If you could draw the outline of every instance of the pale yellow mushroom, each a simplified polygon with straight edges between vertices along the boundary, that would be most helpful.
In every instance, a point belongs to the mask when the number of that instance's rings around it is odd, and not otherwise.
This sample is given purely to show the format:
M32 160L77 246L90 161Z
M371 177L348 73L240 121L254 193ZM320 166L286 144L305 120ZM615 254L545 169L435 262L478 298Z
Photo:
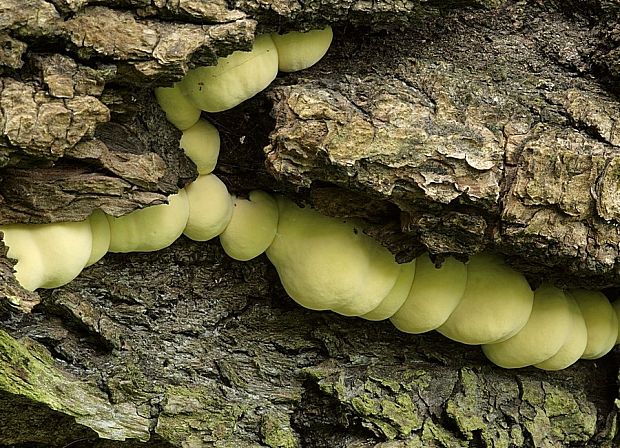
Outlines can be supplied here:
M15 276L22 287L30 291L40 288L55 288L68 283L77 277L88 261L92 251L92 234L90 224L87 220L79 222L63 222L47 224L17 224L0 226L0 231L4 233L3 242L9 248L6 257L17 260L15 267Z
M572 330L572 323L573 319L570 309L570 303L563 291L550 285L543 285L535 291L532 312L527 323L517 334L502 342L482 346L484 354L494 363L504 368L519 368L543 362L558 353L568 336L568 332Z
M108 216L111 237L109 251L122 253L133 252L147 252L159 250L169 246L182 234L189 216L189 205L186 193L183 188L178 194L171 195L168 199L170 203L157 205L134 211L126 215L119 217Z
M240 198L234 198L232 217L225 229L219 236L224 251L235 260L246 261L256 257L264 252L271 244L276 234L278 223L278 208L276 200L269 194L255 189L249 195L249 200Z
M92 235L92 247L90 257L85 266L90 266L98 261L108 252L111 238L110 227L108 219L105 213L100 210L95 210L88 219L90 224Z
M379 321L389 318L400 308L407 298L411 289L413 283L415 272L415 260L409 263L402 264L400 268L400 272L394 287L375 309L361 316L362 318L373 321Z
M261 35L256 38L252 50L247 52L237 51L226 57L220 58L215 66L198 67L189 71L179 84L194 106L208 112L219 112L230 109L250 98L266 88L276 77L278 69L278 54L272 39L269 35Z
M193 161L197 168L198 173L202 175L211 173L214 169L218 159L220 148L220 138L218 130L208 121L201 119L192 126L183 132L180 142L180 146L188 157Z
M619 328L617 337L616 341L616 345L620 343L620 300L617 300L613 302L612 305L616 314L617 318L619 322Z
M294 72L308 68L315 64L325 55L329 48L333 38L333 34L331 26L324 27L326 28L304 32L299 32L295 31L282 34L271 34L278 52L279 66L279 70L283 72Z
M278 197L279 217L278 230L273 242L266 252L270 260L274 264L284 287L290 297L303 306L315 310L331 310L347 316L361 316L376 308L392 289L400 273L400 268L389 251L363 233L361 226L346 220L327 217L309 208L300 208L292 202Z
M199 120L201 112L199 108L192 104L182 91L178 83L171 87L161 87L155 89L155 95L160 106L166 114L167 120L180 130L184 130L190 128Z
M586 325L581 313L579 306L573 296L569 293L565 293L567 299L569 303L571 318L570 328L567 334L567 338L558 352L550 358L533 366L545 370L555 371L564 369L575 363L582 355L586 347L588 338Z
M213 174L200 176L193 182L186 187L189 204L189 218L183 233L192 240L199 241L207 241L221 234L229 223L232 217L233 209L233 202L232 198L223 182L219 178Z
M587 337L588 341L581 358L586 359L596 359L602 357L612 349L616 342L618 331L618 318L613 308L605 295L598 291L582 289L573 289L568 292L574 297L580 309L587 328Z
M502 257L488 254L479 254L471 258L467 266L467 281L465 291L459 303L446 322L436 330L443 335L456 341L473 345L494 343L507 339L514 335L524 327L530 315L533 304L533 292L524 276L514 270L504 263Z
M465 264L449 256L438 269L432 261L427 253L417 258L415 275L411 290L405 302L390 319L393 325L401 331L409 333L423 333L437 328L443 324L458 305L465 290L467 278L467 268Z

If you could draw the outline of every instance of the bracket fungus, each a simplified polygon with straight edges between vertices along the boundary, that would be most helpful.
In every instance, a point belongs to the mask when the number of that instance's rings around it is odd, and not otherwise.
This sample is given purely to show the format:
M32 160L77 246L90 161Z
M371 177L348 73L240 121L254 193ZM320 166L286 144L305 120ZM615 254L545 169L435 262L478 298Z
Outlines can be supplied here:
M275 33L271 35L277 49L279 58L278 67L281 72L293 72L305 69L310 67L317 63L327 52L331 44L333 37L333 32L331 26L324 27L326 28L302 32L294 31L279 35Z
M138 210L121 217L111 217L97 210L84 222L27 225L15 224L0 226L10 258L16 259L16 278L25 289L52 288L68 283L85 267L96 262L108 252L154 251L168 246L182 234L196 241L206 241L218 236L225 252L235 260L249 260L265 252L277 271L286 292L302 306L315 310L330 310L348 316L359 316L368 320L390 319L397 329L411 334L435 330L454 340L469 344L482 344L484 353L493 362L502 367L515 368L531 365L548 371L567 368L580 358L593 359L603 356L619 341L620 300L611 305L601 292L582 290L563 291L546 284L533 292L524 276L508 266L500 256L487 253L475 255L466 264L449 257L438 267L426 253L410 263L399 265L389 251L364 233L359 222L325 216L308 207L302 208L287 199L256 190L249 193L249 200L231 196L223 182L212 173L217 162L220 142L218 130L206 120L200 120L201 111L216 112L231 108L266 88L280 70L286 72L304 69L314 64L326 53L333 36L331 27L322 30L258 36L250 52L237 51L219 60L216 65L191 69L182 81L170 87L156 89L155 94L169 121L184 133L179 145L196 165L200 176L169 199L169 203Z
M181 88L195 107L207 112L221 112L232 108L263 90L275 79L278 69L278 54L272 38L267 34L256 37L251 51L236 51L224 58L219 58L216 65L199 67L193 69L188 72L180 83Z
M401 331L409 333L422 333L436 329L446 321L455 309L464 293L467 279L467 269L465 264L450 257L445 260L441 267L437 268L431 260L428 254L424 254L417 259L416 270L412 287L405 302L390 318L393 325Z
M193 105L181 89L177 82L171 87L160 87L155 89L155 95L159 105L166 114L167 120L180 130L184 130L190 128L199 120L201 113L200 109Z
M588 335L587 334L587 328L579 307L572 295L566 294L569 305L571 320L570 328L568 332L567 337L559 351L556 354L544 361L533 365L536 367L545 370L560 370L568 367L576 362L583 354L587 344Z
M266 251L275 237L278 225L279 215L277 202L272 196L262 191L255 190L249 193L249 200L235 197L233 201L233 210L231 219L223 232L219 236L221 244L224 250L231 258L242 261L247 261L256 257Z
M99 261L109 250L111 238L111 233L108 219L105 213L100 210L95 210L88 219L90 224L92 235L92 244L91 253L85 267L87 267Z
M616 341L616 345L620 343L620 300L615 300L612 304L613 307L619 322L618 329L618 333Z
M607 353L612 349L616 342L618 331L618 318L611 304L601 292L597 291L581 289L574 289L567 292L576 300L586 325L587 333L587 343L581 358L586 359L595 359L599 358Z
M193 182L186 187L187 195L189 203L189 216L183 233L192 240L199 241L207 241L217 236L222 233L232 218L233 208L233 203L232 198L223 182L214 174L200 176Z
M304 307L316 310L330 310L348 316L360 316L368 313L378 306L393 288L400 273L400 268L391 253L374 240L363 233L361 227L349 221L327 217L309 208L301 208L289 200L278 196L279 220L277 233L271 245L266 252L269 259L274 265L285 289L292 298Z
M464 293L459 303L448 319L437 330L446 337L467 344L486 344L501 341L512 336L525 326L531 312L533 304L533 293L524 276L506 265L501 257L488 254L480 254L471 258L467 266L467 280Z
M214 170L218 159L220 148L220 138L218 130L209 122L201 118L191 127L183 131L180 142L180 146L184 151L187 157L193 161L197 168L198 173L202 175L209 174Z
M92 234L90 222L86 220L79 222L64 222L45 224L16 224L1 226L0 230L4 235L4 244L9 247L6 257L17 260L15 267L15 277L25 290L33 291L38 288L54 288L65 284L77 277L91 257L92 247Z
M380 302L378 306L369 312L361 316L362 318L373 321L377 321L384 320L392 316L398 310L402 307L403 303L407 300L411 287L413 283L416 270L416 260L400 265L400 272L393 287L385 298Z
M189 216L189 205L186 192L182 189L176 194L169 196L169 204L162 204L135 211L120 217L107 216L110 227L110 244L109 251L122 253L133 252L146 252L159 250L169 246L182 234Z
M532 312L526 324L517 334L502 342L482 346L484 354L494 363L505 368L520 368L543 362L555 355L560 350L567 338L568 333L571 329L572 319L570 308L570 304L563 291L550 285L543 285L535 291Z

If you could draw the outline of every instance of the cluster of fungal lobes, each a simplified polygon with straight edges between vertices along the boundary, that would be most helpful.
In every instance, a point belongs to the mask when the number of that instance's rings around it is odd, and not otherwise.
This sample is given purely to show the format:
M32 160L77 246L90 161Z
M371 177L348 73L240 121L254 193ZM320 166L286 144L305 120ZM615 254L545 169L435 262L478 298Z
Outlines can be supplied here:
M225 252L234 259L246 261L265 253L275 267L287 293L300 305L315 310L325 310L375 321L388 319L401 331L418 334L433 330L464 344L481 345L484 353L495 364L507 368L533 366L548 370L564 369L580 359L595 359L607 354L620 339L618 322L620 300L612 304L598 291L579 289L564 291L546 283L533 292L524 276L507 265L500 256L487 253L475 255L466 264L450 257L437 267L426 253L410 263L398 264L390 252L363 232L363 223L327 217L309 208L301 208L289 200L260 191L251 191L248 199L231 196L223 182L214 174L220 146L218 130L201 116L201 111L217 112L229 109L266 88L280 71L289 72L304 69L316 63L326 52L332 40L331 28L308 32L258 36L250 52L235 52L212 66L195 68L173 87L156 89L156 96L169 121L182 131L181 147L197 167L199 178L169 198L169 203L136 211L121 217L113 217L96 210L86 221L33 225L6 225L1 227L10 258L16 259L16 278L25 289L54 288L70 282L83 268L96 262L108 252L155 251L168 246L183 234L195 241L206 241L218 236Z

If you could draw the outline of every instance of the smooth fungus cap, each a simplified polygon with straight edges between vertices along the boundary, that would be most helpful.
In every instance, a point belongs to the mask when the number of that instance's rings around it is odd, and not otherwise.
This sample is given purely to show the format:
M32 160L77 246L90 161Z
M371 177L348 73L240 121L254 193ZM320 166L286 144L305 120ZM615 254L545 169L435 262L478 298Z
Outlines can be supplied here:
M147 252L159 250L169 246L182 234L189 215L189 206L186 192L182 189L179 193L169 196L169 204L161 204L134 211L126 215L119 217L108 216L111 234L110 246L109 251L122 253L133 252Z
M213 174L200 176L193 182L186 187L187 194L189 202L189 218L183 233L189 238L196 241L207 241L221 234L229 223L232 217L233 209L233 202L232 198L223 182L219 178Z
M451 257L447 258L439 268L434 265L428 254L424 254L416 259L416 270L412 286L407 298L402 305L390 319L393 325L401 331L409 333L423 333L437 328L447 320L458 304L465 290L467 275L467 268L465 264Z
M199 108L192 104L183 92L177 83L172 87L160 87L155 89L155 95L160 106L166 114L167 120L180 130L184 130L190 128L199 120L201 112Z
M407 298L414 278L416 262L415 261L400 265L400 272L396 282L392 289L384 299L380 303L377 307L368 313L361 316L362 318L373 321L378 321L386 319L390 317L400 308Z
M246 261L256 257L264 252L271 244L276 234L278 223L278 208L276 200L270 195L258 190L249 193L249 200L238 198L234 198L232 217L226 228L220 235L220 242L224 250L231 258L242 261Z
M187 157L193 161L197 168L198 173L202 175L211 173L214 169L218 159L220 148L220 138L218 130L208 121L201 119L183 132L180 142L180 146L184 151Z
M616 342L618 331L618 318L611 304L603 293L599 291L580 289L574 289L568 291L575 299L580 309L587 328L587 344L581 357L584 359L596 359L602 357L612 349Z
M181 87L195 106L204 111L211 112L221 112L232 108L263 90L275 79L278 69L278 54L272 39L269 35L261 35L256 38L252 50L248 52L236 51L226 57L218 59L217 65L213 66L198 67L189 71L181 82Z
M570 304L563 291L550 285L543 285L535 291L532 312L527 323L517 334L502 342L483 346L483 352L492 362L504 368L518 368L540 363L550 358L558 352L566 340L567 334L571 329L572 319Z
M22 287L30 291L40 288L55 288L68 283L80 274L91 254L92 244L92 236L90 223L86 220L79 222L63 222L47 224L18 224L1 226L0 230L4 233L4 243L9 249L6 257L17 260L15 267L15 276Z
M274 33L272 37L278 52L279 66L279 70L283 72L294 72L308 68L315 64L325 55L329 48L333 38L332 28L328 26L323 29L314 30L306 32L290 32L281 35Z
M570 328L567 334L566 340L558 352L550 358L533 366L545 370L561 370L568 367L577 361L583 354L587 344L588 338L586 325L579 306L574 298L570 293L565 293L566 297L569 303L571 318Z
M108 219L105 213L100 210L95 210L88 219L92 233L92 248L89 260L86 264L86 266L90 266L100 260L108 252L111 238L110 228Z
M620 324L620 300L617 300L613 302L612 305L616 314L617 318ZM618 336L617 334L616 344L619 344L620 342L620 325L619 323Z
M507 339L515 334L525 326L532 310L534 294L524 276L506 265L501 257L488 254L480 254L472 257L467 266L467 281L465 291L458 305L445 323L437 329L440 333L449 338L462 343L475 345L492 343Z
M315 310L330 310L348 316L361 316L376 308L392 289L400 273L400 267L395 261L391 253L374 240L363 233L362 228L349 221L325 216L309 208L300 208L289 200L278 198L279 222L276 236L266 252L269 259L274 264L284 287L290 297L303 306Z

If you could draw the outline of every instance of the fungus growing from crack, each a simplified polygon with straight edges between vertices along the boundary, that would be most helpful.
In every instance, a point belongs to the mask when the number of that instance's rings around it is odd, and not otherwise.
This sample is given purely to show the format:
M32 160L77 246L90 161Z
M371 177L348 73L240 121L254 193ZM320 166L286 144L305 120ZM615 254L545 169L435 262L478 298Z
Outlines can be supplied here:
M456 341L473 345L494 343L510 338L523 328L527 322L533 306L533 292L524 276L506 265L501 257L489 254L479 254L472 257L467 265L467 280L465 290L460 301L445 323L437 329L443 335Z
M484 354L495 364L505 368L519 368L543 362L558 353L566 340L569 331L571 331L572 318L570 310L570 304L563 291L550 285L543 285L535 291L532 312L526 324L517 334L502 342L482 346Z
M276 77L278 69L278 53L271 37L267 34L256 37L253 47L251 51L236 51L227 57L219 58L215 66L196 67L188 72L180 83L181 88L195 107L207 112L221 112L232 108L255 95L266 88Z
M378 321L390 318L402 305L406 301L412 286L416 269L416 260L400 265L400 272L395 284L391 290L378 306L368 313L361 316L362 318L373 321Z
M436 329L447 320L459 303L465 290L467 275L467 268L465 264L449 256L438 269L432 261L427 253L417 258L416 265L416 270L412 287L406 300L390 319L393 325L401 331L409 333L422 333Z
M110 227L108 219L105 213L100 210L95 210L88 219L91 228L92 236L92 247L90 256L85 267L87 267L99 261L109 250L111 237Z
M199 120L201 112L199 108L192 104L180 88L177 82L171 87L160 87L155 89L155 95L160 106L166 114L167 120L180 130L182 131L191 127Z
M587 344L581 357L584 359L596 359L608 353L614 346L617 338L618 330L618 319L614 310L607 298L599 291L580 289L574 289L569 291L576 301L579 307L586 325L587 333Z
M168 197L169 203L148 207L144 209L134 211L126 215L119 217L107 216L110 227L110 244L109 251L122 253L133 252L147 252L159 250L169 246L182 234L187 222L189 214L189 204L186 192L182 189L177 193Z
M220 148L220 138L218 130L209 122L201 118L191 127L183 131L180 143L181 148L183 149L187 157L193 161L197 168L198 173L202 175L209 174L214 170L218 159Z
M92 248L92 235L90 222L86 220L79 222L64 222L45 224L14 224L1 226L0 230L4 235L4 243L8 248L7 257L18 261L15 266L15 278L25 290L33 291L38 288L55 288L68 283L79 275L91 256Z
M224 250L231 258L242 261L247 261L256 257L264 252L271 244L275 237L278 225L278 206L276 200L270 195L262 191L256 190L249 193L249 200L235 197L233 201L233 208L232 217L225 229L219 236L221 244Z
M545 370L561 370L568 367L576 362L583 354L586 347L588 338L586 325L581 313L579 306L574 298L571 294L566 293L566 297L569 303L571 318L570 330L568 332L567 337L559 351L550 358L533 366Z
M402 331L420 333L437 328L448 337L470 344L486 343L483 349L489 358L498 365L511 368L534 364L538 368L553 370L565 368L581 357L592 359L603 356L620 337L618 326L620 301L611 306L602 294L594 291L574 290L566 294L550 286L543 286L533 294L524 277L505 265L501 257L485 254L473 256L468 266L449 257L438 269L426 254L410 263L398 265L389 252L363 233L359 223L331 218L260 191L251 192L248 200L231 197L223 183L212 173L219 151L219 136L216 129L200 118L200 107L208 111L225 110L252 96L272 82L279 59L280 71L294 71L309 67L325 55L333 33L328 29L282 35L258 37L251 52L238 52L219 60L217 66L192 69L182 84L156 90L157 99L172 123L184 132L181 147L195 163L201 176L184 190L170 198L170 204L150 207L116 219L97 211L84 223L3 226L9 257L17 259L16 276L26 289L60 286L73 279L84 266L97 262L108 250L121 252L158 250L172 243L183 231L190 238L202 241L218 236L226 253L237 260L249 260L266 250L290 296L304 306L372 320L390 319Z
M330 310L348 316L360 316L368 313L377 307L393 288L400 273L400 266L396 263L392 254L373 239L363 233L361 227L352 222L325 216L309 208L301 208L289 200L278 196L279 220L277 233L271 245L266 252L269 259L275 266L284 287L290 297L303 306L315 310Z
M620 300L615 300L612 304L613 307L619 322L618 329L618 333L616 341L616 345L620 343Z
M292 31L281 35L274 33L271 35L278 52L279 66L279 70L283 72L294 72L308 68L315 64L325 55L329 48L333 38L332 28L328 26L322 29L305 32Z
M192 240L199 241L207 241L221 234L229 223L232 217L233 209L233 203L232 198L223 182L218 177L213 174L200 176L193 182L186 187L187 195L189 203L189 216L183 233Z

